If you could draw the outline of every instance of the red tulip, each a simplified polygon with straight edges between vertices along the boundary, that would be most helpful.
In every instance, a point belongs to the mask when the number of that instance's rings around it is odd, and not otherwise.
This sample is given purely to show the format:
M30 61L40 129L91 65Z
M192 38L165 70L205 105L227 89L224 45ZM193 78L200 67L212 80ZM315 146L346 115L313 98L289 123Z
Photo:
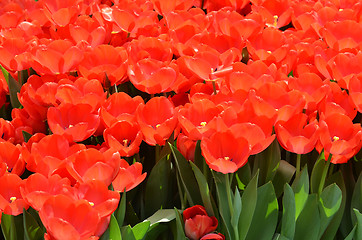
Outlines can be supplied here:
M121 159L120 166L118 174L112 183L114 190L119 192L123 192L124 190L128 191L134 188L140 184L146 177L147 174L145 173L142 174L142 164L138 162L136 162L130 166L129 165L124 159Z
M246 163L250 154L250 146L247 140L243 137L237 137L230 131L232 130L228 130L224 132L216 132L209 138L204 137L201 142L201 146L202 154L205 158L206 163L208 164L210 168L216 171L221 172L225 174L232 173L236 171Z
M98 127L100 122L100 118L98 114L92 113L92 107L87 104L63 104L58 107L49 108L47 114L49 127L53 133L65 136L69 141L73 141L77 142L82 141L94 134Z
M150 100L145 104L140 104L137 110L137 120L139 124L145 140L149 145L164 145L166 140L171 136L175 129L177 122L176 112L173 105L171 101L166 98L162 96L163 97L155 97Z
M114 123L111 127L106 129L103 134L105 141L109 147L119 152L121 157L128 157L132 156L137 153L138 153L140 144L141 144L143 137L139 126L137 123L133 123L126 121L121 121Z
M21 214L23 212L23 208L27 209L29 206L22 197L20 192L20 188L24 183L24 182L18 175L10 173L6 173L0 177L0 211L3 213L16 216L17 215Z
M225 236L220 233L210 233L205 235L199 240L225 240Z
M91 203L86 200L75 200L64 195L57 195L48 198L44 203L42 208L40 209L39 214L42 222L47 230L47 234L50 234L50 239L63 240L71 240L76 239L80 240L87 239L94 235L100 220L99 214L91 205Z
M188 238L192 240L198 240L204 235L213 231L217 228L218 222L218 220L213 216L208 216L204 207L199 205L195 205L195 206L185 209L183 213L183 218L185 225L185 233Z

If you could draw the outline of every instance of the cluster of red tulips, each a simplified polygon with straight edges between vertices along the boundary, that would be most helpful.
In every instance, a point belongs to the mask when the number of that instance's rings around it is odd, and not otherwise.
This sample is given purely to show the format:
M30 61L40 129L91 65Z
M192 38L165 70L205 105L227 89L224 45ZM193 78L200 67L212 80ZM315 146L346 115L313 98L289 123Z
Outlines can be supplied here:
M146 179L142 164L147 161L147 155L142 153L142 145L155 146L157 163L161 147L176 143L178 149L187 160L194 161L196 143L201 139L201 152L210 169L225 174L235 172L247 163L251 156L262 152L276 139L286 151L300 155L313 151L324 152L326 160L336 164L345 163L358 153L362 145L362 133L360 114L362 110L362 5L358 0L330 0L308 1L274 0L71 0L13 0L0 2L0 63L4 74L0 74L0 136L0 212L9 215L19 215L30 206L37 211L46 229L46 239L97 239L108 227L111 215L118 207L121 192L130 191ZM213 233L218 221L208 232L212 237L203 239L222 239L222 234ZM189 239L200 239L203 235L194 236Z

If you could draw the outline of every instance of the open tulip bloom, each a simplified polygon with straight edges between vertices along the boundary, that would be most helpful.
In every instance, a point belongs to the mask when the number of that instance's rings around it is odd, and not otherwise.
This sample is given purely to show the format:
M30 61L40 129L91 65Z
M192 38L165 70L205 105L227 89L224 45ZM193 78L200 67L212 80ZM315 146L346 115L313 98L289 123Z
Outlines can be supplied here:
M0 239L13 240L106 240L110 239L145 240L253 240L258 239L362 240L362 5L360 0L337 1L333 0L223 0L18 0L0 2Z

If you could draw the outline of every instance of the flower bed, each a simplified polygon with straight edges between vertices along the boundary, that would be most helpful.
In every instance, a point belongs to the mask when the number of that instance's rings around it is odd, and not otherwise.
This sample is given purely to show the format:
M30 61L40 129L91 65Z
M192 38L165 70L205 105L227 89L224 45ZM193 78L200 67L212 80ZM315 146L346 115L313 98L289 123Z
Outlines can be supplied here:
M6 239L186 239L352 239L362 239L362 164L360 150L362 146L361 112L362 108L362 4L358 1L227 0L223 1L207 0L172 1L162 0L15 0L0 2L0 134L0 206L2 235Z

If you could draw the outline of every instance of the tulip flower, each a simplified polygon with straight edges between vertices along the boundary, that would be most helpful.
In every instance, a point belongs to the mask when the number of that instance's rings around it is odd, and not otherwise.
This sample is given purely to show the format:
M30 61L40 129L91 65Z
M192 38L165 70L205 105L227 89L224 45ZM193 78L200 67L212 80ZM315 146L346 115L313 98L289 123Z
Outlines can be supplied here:
M183 218L185 226L185 233L188 238L192 240L198 240L206 234L211 232L215 230L216 229L218 224L218 220L213 216L208 216L204 207L199 205L195 205L195 206L185 209L183 213Z

